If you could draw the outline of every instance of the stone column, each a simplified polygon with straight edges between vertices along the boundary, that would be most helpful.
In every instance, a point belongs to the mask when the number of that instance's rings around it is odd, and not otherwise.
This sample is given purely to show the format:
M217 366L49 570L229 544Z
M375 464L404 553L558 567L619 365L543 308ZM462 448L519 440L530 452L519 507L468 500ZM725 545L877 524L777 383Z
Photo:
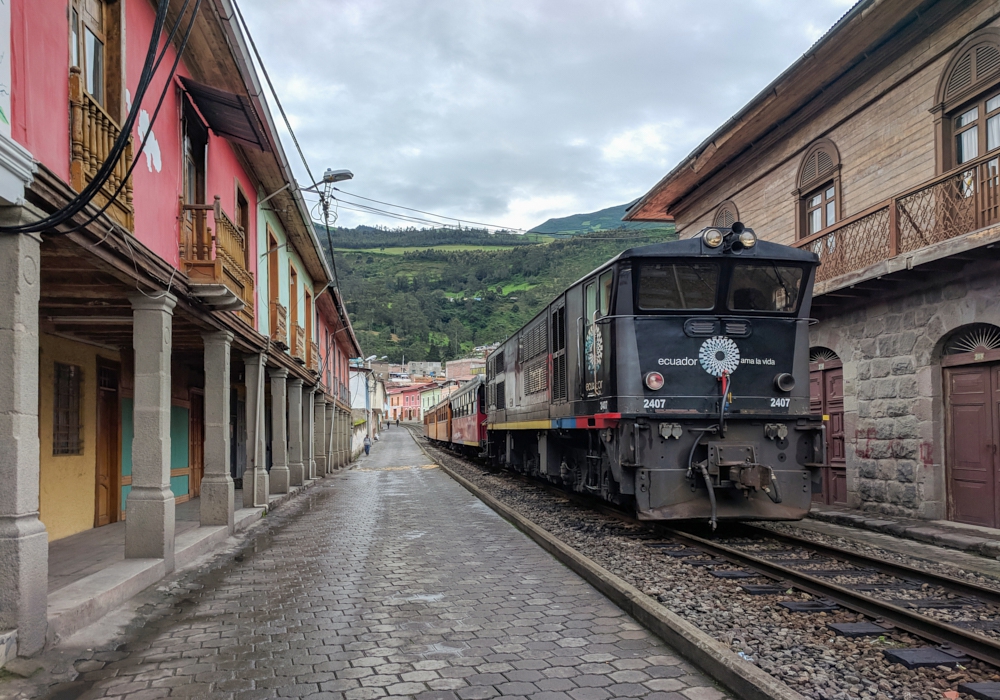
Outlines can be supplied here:
M326 476L326 395L321 388L313 397L313 460L316 465L315 472L317 479Z
M288 411L289 421L289 457L290 485L299 486L304 485L305 469L303 457L303 436L302 411L303 381L298 378L294 378L289 381Z
M246 393L247 467L243 476L243 505L248 508L257 507L264 507L268 506L269 481L266 465L266 454L264 442L264 369L266 356L262 353L244 356Z
M17 629L18 655L29 655L41 651L45 645L48 583L48 547L46 530L39 518L39 457L38 419L39 355L38 322L40 255L39 237L26 235L0 235L0 386L0 545L0 630Z
M328 471L331 472L341 467L340 456L340 449L341 439L340 435L341 425L339 418L339 412L334 403L326 403L326 418L329 428L330 436L328 440L330 459L328 459Z
M203 333L205 382L204 411L205 432L204 439L204 474L201 482L200 519L202 526L227 526L231 534L234 529L234 486L230 471L230 397L231 345L234 335L227 331Z
M316 471L316 463L314 449L314 442L315 438L314 431L315 427L314 420L314 398L317 388L313 386L303 393L302 408L302 436L304 469L306 473L306 478L312 480L317 478Z
M326 476L329 472L328 461L328 435L324 392L318 390L314 396L314 450L317 478Z
M167 293L147 294L133 293L128 297L133 309L134 388L133 408L132 481L126 507L125 558L163 558L167 572L174 569L175 499L170 487L171 451L171 374L172 314L177 298Z
M326 418L330 423L330 438L328 441L331 458L330 470L331 472L344 466L344 461L343 456L340 451L340 443L343 442L341 435L344 429L344 422L341 418L340 411L335 403L328 403L326 406Z
M289 492L290 479L289 456L288 452L287 405L286 385L288 374L287 368L268 368L268 375L270 379L271 399L271 450L272 462L269 477L269 494L285 494Z

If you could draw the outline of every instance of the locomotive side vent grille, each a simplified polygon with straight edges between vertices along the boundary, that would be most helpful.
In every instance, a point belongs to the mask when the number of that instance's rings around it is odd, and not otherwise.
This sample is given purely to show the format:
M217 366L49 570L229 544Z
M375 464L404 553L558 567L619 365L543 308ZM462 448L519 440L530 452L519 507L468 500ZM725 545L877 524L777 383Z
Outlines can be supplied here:
M724 323L724 331L727 336L740 337L747 337L750 335L751 327L749 321L737 320L726 320Z
M506 407L505 387L505 383L501 381L495 384L494 402L494 407L498 409L502 409Z
M553 358L553 374L552 401L563 401L567 399L567 373L566 356L564 354Z
M705 337L718 335L719 323L716 319L707 318L693 318L686 321L684 327L685 334L691 337Z
M547 387L547 362L544 358L527 367L525 371L525 394L535 394L544 391Z
M521 359L522 363L529 361L540 355L547 353L548 346L547 325L543 322L530 329L523 334L521 338Z

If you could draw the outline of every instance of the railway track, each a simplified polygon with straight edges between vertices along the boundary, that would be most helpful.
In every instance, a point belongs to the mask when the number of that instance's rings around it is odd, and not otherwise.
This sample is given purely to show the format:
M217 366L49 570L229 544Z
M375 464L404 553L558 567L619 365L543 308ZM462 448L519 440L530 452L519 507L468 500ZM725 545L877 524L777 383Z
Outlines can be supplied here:
M908 638L898 632L932 643L923 647L911 643L894 645L884 652L889 663L900 663L909 669L927 667L964 668L972 658L1000 670L1000 586L993 588L932 571L750 525L728 526L712 537L702 536L697 530L641 521L596 499L563 490L553 485L516 475L517 480L541 489L563 502L570 501L621 522L644 549L688 567L701 569L727 583L740 585L743 592L804 617L840 609L858 614L854 622L828 623L830 629L849 638L867 636ZM437 456L481 470L461 457L432 446ZM1000 697L1000 675L994 674L986 689L999 695L972 695L976 697ZM791 591L808 594L813 600L788 600Z

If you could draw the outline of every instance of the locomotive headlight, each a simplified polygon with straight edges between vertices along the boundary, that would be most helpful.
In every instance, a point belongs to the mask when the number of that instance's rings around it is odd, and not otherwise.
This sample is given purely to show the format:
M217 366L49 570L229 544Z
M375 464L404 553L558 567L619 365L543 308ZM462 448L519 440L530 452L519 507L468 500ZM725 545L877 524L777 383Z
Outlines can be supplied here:
M651 390L656 391L662 388L664 384L664 378L660 373L653 371L655 372L650 372L645 375L644 381L647 387Z
M705 231L704 238L705 243L710 247L715 248L721 245L724 239L724 235L721 230L714 228L710 228Z
M790 392L795 386L795 380L794 376L788 373L781 373L776 375L774 380L775 386L779 391L786 392Z
M756 242L756 236L751 230L745 229L739 234L739 241L744 248L750 248L754 246Z

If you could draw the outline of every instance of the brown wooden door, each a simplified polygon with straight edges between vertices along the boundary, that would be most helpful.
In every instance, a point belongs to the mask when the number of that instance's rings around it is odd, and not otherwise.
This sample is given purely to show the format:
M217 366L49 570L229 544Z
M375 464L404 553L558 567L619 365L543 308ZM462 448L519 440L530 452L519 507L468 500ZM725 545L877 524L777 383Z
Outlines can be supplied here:
M204 398L201 392L191 392L191 407L189 419L189 455L190 477L189 491L191 499L200 496L200 486L204 470Z
M822 492L813 496L814 501L829 505L836 504L846 504L847 498L845 436L844 421L843 370L840 360L828 360L821 363L811 363L810 368L810 404L812 412L824 416L826 427L827 466L823 466L822 485Z
M997 445L1000 440L1000 365L972 365L945 369L946 405L948 424L946 445L949 481L950 518L957 521L995 528L1000 521L996 499L998 475L997 464Z
M101 362L98 367L96 478L95 485L95 511L94 526L98 527L119 521L120 474L121 464L119 385L119 365Z

